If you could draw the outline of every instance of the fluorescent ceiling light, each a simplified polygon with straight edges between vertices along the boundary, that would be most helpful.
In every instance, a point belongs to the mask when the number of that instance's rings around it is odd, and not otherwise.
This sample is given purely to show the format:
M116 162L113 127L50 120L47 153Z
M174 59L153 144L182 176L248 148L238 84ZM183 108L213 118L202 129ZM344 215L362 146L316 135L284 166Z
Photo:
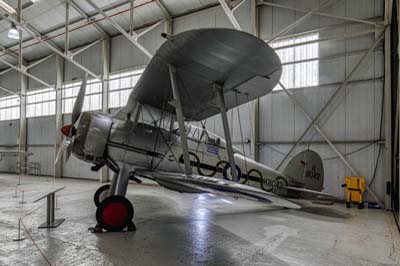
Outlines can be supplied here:
M0 7L2 8L9 13L12 14L16 13L16 10L10 6L10 5L5 2L3 1L5 0L0 0Z
M12 24L10 30L8 32L8 37L11 39L18 40L20 39L20 35L19 32L14 24Z
M31 0L32 3L35 3L41 1L39 0Z

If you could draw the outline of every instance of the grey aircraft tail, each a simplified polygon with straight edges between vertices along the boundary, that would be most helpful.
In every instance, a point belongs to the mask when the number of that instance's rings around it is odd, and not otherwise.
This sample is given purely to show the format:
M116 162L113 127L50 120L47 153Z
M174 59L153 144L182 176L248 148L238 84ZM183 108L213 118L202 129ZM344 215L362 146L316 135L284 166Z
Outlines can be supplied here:
M307 192L308 190L320 192L323 190L324 178L324 172L323 163L321 158L315 151L309 150L305 150L296 155L287 165L283 172L288 181L288 192ZM294 190L290 191L292 187Z

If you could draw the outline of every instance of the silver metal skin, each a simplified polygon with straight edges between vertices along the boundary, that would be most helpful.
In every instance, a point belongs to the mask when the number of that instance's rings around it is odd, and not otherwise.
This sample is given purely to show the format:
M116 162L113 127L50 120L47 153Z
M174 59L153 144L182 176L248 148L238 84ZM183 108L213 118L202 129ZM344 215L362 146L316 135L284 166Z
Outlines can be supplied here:
M130 173L134 172L140 175L145 170L146 176L151 172L184 173L184 163L179 129L168 130L144 123L138 123L135 128L133 122L111 118L109 114L98 112L84 112L81 117L73 145L73 154L84 161L95 164L103 164L107 159L111 159L117 163L119 170L114 176L109 194L125 195ZM280 196L307 194L321 195L321 191L323 187L323 168L322 161L316 153L309 150L301 153L294 157L283 172L278 172L243 155L237 148L233 147L234 159L240 171L239 181L251 186L262 189ZM226 168L228 161L227 145L224 139L206 130L189 124L186 128L186 134L191 163L191 169L194 175L207 176L228 180L233 180ZM168 183L164 180L155 180L165 187L182 192L200 192L198 188L188 187L184 185ZM95 150L104 152L95 155ZM109 136L105 142L104 136ZM299 187L303 190L295 190Z
M272 91L280 79L282 69L279 58L273 50L264 42L250 34L230 29L203 29L184 32L174 36L163 35L167 40L155 54L131 94L126 105L113 116L103 112L82 112L86 83L86 78L82 83L72 114L72 125L62 129L66 137L66 152L71 151L77 158L93 164L92 170L97 171L106 166L113 171L114 175L108 194L124 196L130 179L140 181L138 177L154 180L164 187L181 192L198 193L208 193L245 198L289 208L300 207L280 196L309 194L322 195L323 172L322 159L313 151L304 151L294 158L283 172L278 172L243 155L239 150L232 146L226 110L255 99ZM189 125L185 125L185 121L198 121L219 113L223 116L224 139L204 129ZM151 118L149 122L139 121L139 116Z

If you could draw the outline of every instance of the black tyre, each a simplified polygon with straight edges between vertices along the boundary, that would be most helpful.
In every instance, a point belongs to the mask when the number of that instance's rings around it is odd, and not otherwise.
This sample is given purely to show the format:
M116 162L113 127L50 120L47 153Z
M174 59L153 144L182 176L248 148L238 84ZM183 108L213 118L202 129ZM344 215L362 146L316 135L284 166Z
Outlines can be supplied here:
M358 209L363 209L364 207L364 202L360 203L358 203Z
M113 195L103 200L99 205L96 212L96 219L100 227L108 231L120 231L127 227L131 225L134 214L134 210L132 205L129 200L122 196L117 195Z
M96 206L97 207L98 207L101 201L105 199L110 188L110 184L106 184L98 188L94 195L94 202Z
M351 208L351 203L350 202L346 202L346 208Z

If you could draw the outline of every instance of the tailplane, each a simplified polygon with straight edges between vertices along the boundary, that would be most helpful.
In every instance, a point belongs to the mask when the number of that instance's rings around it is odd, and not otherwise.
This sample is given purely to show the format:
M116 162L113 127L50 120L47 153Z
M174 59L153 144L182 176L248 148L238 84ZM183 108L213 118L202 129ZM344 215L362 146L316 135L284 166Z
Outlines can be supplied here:
M321 157L314 151L310 150L306 150L301 152L294 157L289 163L286 167L283 172L284 176L288 179L289 187L295 187L304 189L308 190L319 191L323 191L324 178L324 174L323 163Z

